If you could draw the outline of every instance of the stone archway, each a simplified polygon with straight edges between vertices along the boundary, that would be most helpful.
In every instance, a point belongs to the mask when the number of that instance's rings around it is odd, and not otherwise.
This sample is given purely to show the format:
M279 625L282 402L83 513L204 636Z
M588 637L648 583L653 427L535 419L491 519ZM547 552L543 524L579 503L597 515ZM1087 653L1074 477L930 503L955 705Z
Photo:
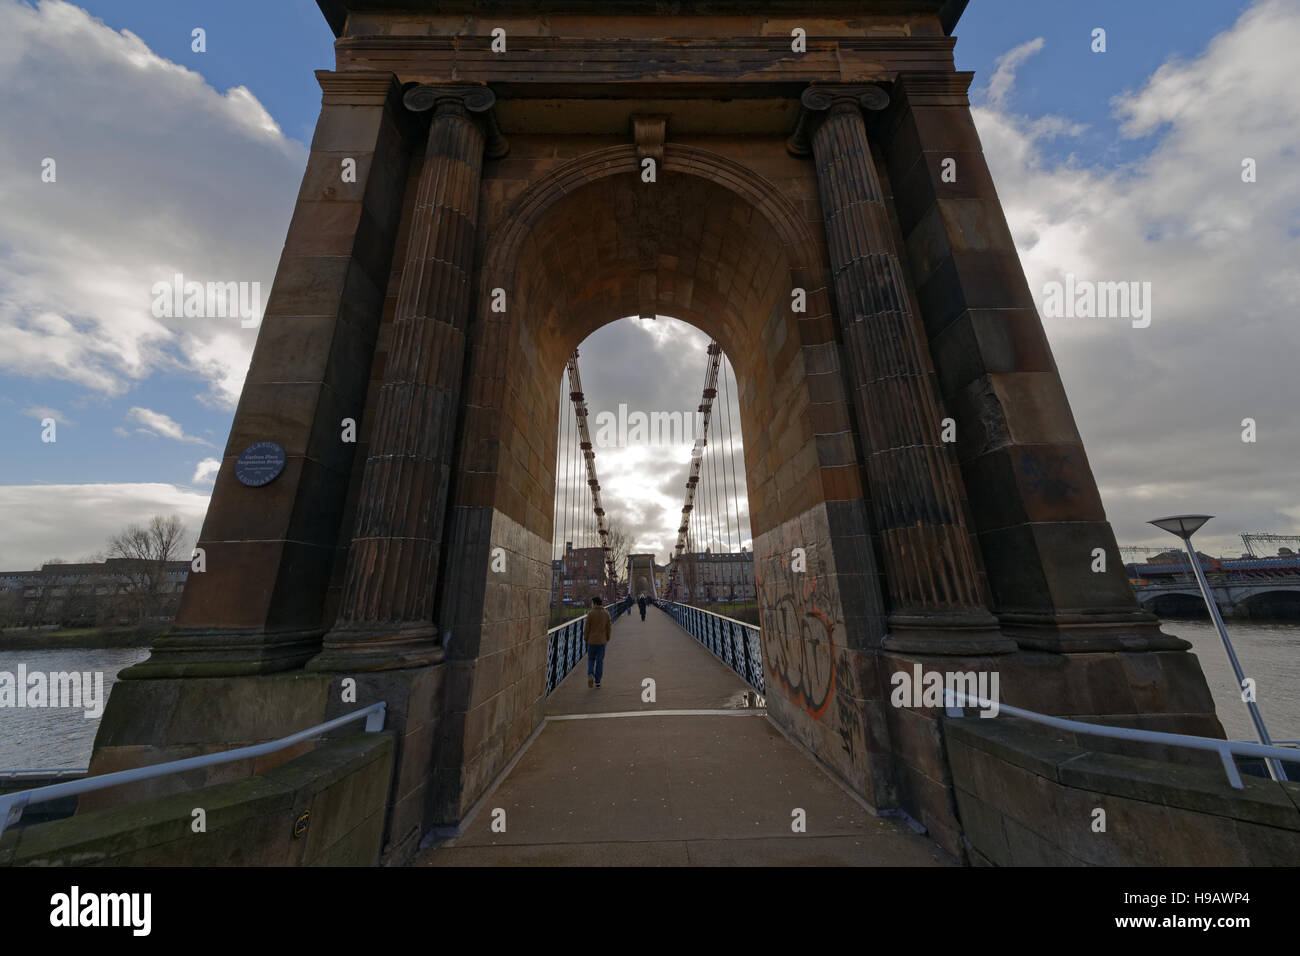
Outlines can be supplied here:
M512 593L536 594L549 585L556 401L554 383L571 351L596 328L624 314L672 314L717 339L735 366L745 445L757 578L764 607L764 664L778 690L768 701L773 714L870 799L887 799L886 742L877 735L868 747L868 709L879 705L870 658L884 631L883 603L865 536L868 522L843 371L827 290L824 247L782 189L736 159L698 147L667 143L656 183L642 182L639 151L631 145L604 148L570 159L534 182L513 202L487 240L478 277L478 307L468 339L464 417L447 531L463 558L441 585L441 627L455 636L448 650L449 681L463 696L448 700L439 767L463 767L462 777L439 788L440 813L450 820L541 721L546 608L495 602L490 594L504 582L486 570L491 549L505 547L517 568L505 583ZM805 549L809 571L791 575L789 555L794 546ZM857 618L845 613L840 589L852 589ZM804 289L807 311L791 309L791 289Z

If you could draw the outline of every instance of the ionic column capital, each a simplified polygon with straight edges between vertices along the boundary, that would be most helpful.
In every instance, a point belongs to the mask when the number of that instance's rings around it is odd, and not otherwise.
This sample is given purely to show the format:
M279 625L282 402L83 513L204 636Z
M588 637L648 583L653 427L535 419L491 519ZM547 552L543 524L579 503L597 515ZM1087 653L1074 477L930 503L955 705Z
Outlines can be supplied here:
M496 101L495 95L489 87L483 85L439 86L420 84L409 87L403 94L403 102L407 109L414 113L433 111L435 119L440 115L453 114L465 114L476 115L482 120L486 141L486 156L495 159L506 155L509 145L496 120L494 109Z
M886 108L890 102L890 96L883 88L875 84L816 84L805 89L800 98L801 109L795 130L787 141L787 148L792 155L806 156L811 154L811 132L815 124L825 115L845 109L860 112L864 110L878 111Z

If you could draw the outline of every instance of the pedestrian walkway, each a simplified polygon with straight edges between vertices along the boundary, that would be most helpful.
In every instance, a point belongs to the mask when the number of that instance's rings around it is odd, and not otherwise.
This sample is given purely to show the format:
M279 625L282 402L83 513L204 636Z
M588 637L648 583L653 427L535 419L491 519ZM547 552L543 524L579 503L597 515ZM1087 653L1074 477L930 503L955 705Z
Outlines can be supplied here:
M783 737L761 710L746 707L747 685L659 609L649 607L645 623L634 607L614 624L601 688L587 688L585 658L548 698L547 724L494 792L489 793L463 834L421 854L414 865L937 865L954 862L932 842L893 819L877 818L852 798L807 755ZM792 830L796 810L803 810L807 832ZM504 832L494 832L493 820L501 821L504 810Z

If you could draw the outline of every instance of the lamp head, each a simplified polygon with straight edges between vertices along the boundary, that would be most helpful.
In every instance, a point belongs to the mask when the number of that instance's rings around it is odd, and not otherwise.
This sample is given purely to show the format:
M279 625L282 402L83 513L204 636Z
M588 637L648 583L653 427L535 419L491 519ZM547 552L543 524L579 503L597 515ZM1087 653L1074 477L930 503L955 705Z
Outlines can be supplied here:
M1176 515L1153 520L1148 523L1186 540L1214 516L1207 515Z

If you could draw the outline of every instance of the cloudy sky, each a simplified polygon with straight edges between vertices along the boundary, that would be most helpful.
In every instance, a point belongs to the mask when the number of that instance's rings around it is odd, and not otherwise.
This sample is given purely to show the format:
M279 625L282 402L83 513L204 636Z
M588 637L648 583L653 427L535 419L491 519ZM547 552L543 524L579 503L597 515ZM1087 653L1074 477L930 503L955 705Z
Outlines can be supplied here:
M257 332L231 319L157 319L151 312L151 287L170 276L259 282L266 301L320 102L312 70L332 65L331 36L312 0L175 4L164 0L99 0L95 2L0 0L0 440L0 570L92 554L121 526L159 512L180 514L197 532ZM1300 533L1300 426L1295 417L1300 291L1300 107L1288 65L1300 43L1300 4L1286 0L1185 2L1173 18L1167 5L1100 0L1087 6L1015 0L973 0L957 31L958 68L976 71L975 117L1032 289L1066 278L1152 283L1152 322L1142 329L1123 319L1044 319L1112 523L1122 544L1164 544L1144 520L1179 510L1217 514L1198 544L1236 554L1239 530ZM692 408L705 372L704 337L665 318L656 322L614 321L583 344L581 369L592 410ZM664 554L673 542L690 448L597 449L606 504L642 549ZM191 50L194 27L206 30L206 53ZM1097 27L1107 30L1104 54L1089 49ZM41 441L46 418L57 423L57 442ZM1255 420L1256 442L1241 441L1245 418ZM1241 181L1246 158L1255 160L1256 182ZM55 160L55 182L41 181L46 158Z

